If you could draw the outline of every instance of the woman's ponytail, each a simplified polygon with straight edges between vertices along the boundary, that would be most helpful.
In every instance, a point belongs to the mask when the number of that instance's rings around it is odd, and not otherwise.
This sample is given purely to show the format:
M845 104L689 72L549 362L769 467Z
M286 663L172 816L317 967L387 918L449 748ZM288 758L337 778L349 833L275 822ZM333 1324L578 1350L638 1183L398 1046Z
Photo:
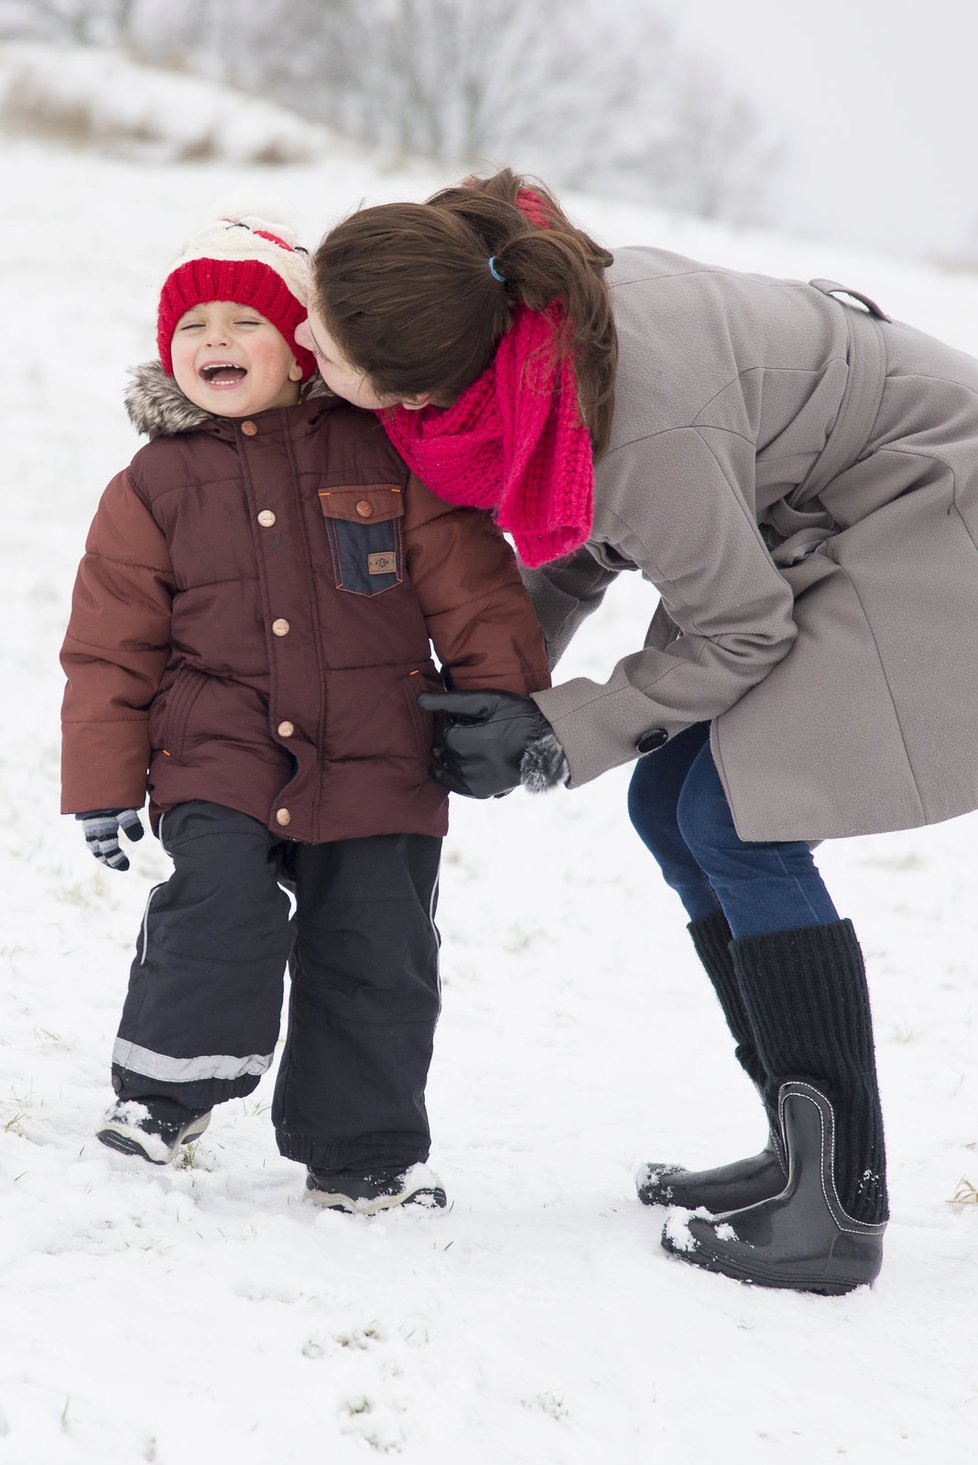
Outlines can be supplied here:
M549 191L506 169L486 179L472 178L434 195L426 204L388 204L358 212L328 233L314 257L317 305L350 361L365 371L378 391L395 397L430 392L437 403L450 404L487 368L519 302L538 312L558 299L566 328L558 348L573 351L580 405L597 455L607 447L613 406L616 340L610 297L604 274L613 256L569 221Z

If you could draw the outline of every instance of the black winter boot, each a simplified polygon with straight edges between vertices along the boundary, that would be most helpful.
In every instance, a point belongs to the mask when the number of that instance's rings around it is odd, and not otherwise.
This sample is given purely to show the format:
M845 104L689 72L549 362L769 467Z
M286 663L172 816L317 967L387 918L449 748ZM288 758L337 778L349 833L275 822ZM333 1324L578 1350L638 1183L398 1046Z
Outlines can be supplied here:
M691 1171L677 1165L648 1162L636 1174L637 1195L644 1205L675 1205L693 1209L703 1207L715 1213L741 1208L776 1195L785 1187L787 1168L777 1156L777 1113L769 1108L769 1143L755 1156L710 1169ZM766 1076L755 1045L730 952L731 931L724 915L720 912L690 923L687 927L697 954L711 981L736 1045L735 1055L765 1101Z
M835 1183L836 1163L835 1113L826 1096L808 1083L787 1083L780 1088L783 1142L788 1152L788 1184L780 1196L719 1217L687 1216L666 1224L661 1243L672 1256L736 1280L836 1297L877 1279L883 1259L884 1221L871 1225L848 1214L840 1202Z
M872 1281L880 1270L887 1210L882 1119L877 1087L869 1002L861 953L850 921L843 921L732 942L731 950L761 1060L768 1074L767 1102L777 1094L780 1134L789 1162L788 1184L780 1196L720 1216L717 1220L690 1219L687 1226L666 1224L663 1247L687 1262L762 1285L837 1294Z
M106 1114L96 1136L104 1145L125 1154L137 1156L151 1163L161 1165L171 1162L180 1152L181 1148L197 1140L207 1128L211 1111L190 1110L167 1098L148 1098L140 1100L119 1100Z
M771 1109L778 1104L780 1086L787 1079L805 1079L826 1095L835 1112L835 1182L842 1205L851 1217L874 1225L888 1219L883 1124L877 1083L870 1003L861 951L851 921L843 921L735 941L730 949L761 1061L767 1075L766 1100Z
M884 1223L870 1224L851 1217L840 1203L834 1180L836 1167L835 1116L830 1101L812 1085L789 1081L780 1090L782 1133L789 1160L789 1179L782 1195L716 1218L678 1217L666 1224L661 1243L668 1252L690 1264L756 1285L839 1296L873 1281L881 1270Z
M390 1167L358 1172L328 1172L309 1168L306 1183L306 1197L326 1208L353 1214L371 1215L397 1207L409 1205L438 1209L447 1207L446 1191L432 1170L422 1161L406 1168Z

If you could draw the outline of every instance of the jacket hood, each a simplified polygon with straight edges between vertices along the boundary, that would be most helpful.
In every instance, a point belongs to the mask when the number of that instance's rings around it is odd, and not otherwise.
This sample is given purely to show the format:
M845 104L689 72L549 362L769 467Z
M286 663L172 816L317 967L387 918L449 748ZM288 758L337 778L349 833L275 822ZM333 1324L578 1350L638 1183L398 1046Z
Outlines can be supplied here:
M129 381L124 400L130 420L140 434L172 436L197 429L222 419L190 401L178 386L173 376L167 374L159 361L150 361L132 368L129 373ZM305 386L299 399L303 402L312 398L333 396L317 372Z

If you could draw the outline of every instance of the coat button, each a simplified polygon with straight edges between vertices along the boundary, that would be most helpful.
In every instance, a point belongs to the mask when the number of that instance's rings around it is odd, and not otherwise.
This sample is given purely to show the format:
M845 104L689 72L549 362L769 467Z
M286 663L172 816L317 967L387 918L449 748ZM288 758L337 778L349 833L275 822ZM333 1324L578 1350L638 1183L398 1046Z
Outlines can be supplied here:
M284 618L279 618L274 620L271 627L273 634L279 637L283 637L289 634L290 628L290 624L288 620Z
M277 824L284 827L290 825L292 816L288 809L283 807L276 810L274 816Z
M372 505L367 499L356 502L356 512L362 517L367 518L372 517L374 510Z
M241 425L241 430L243 434L249 437L253 437L257 435L259 430L257 425L252 420L246 420Z
M257 518L258 523L263 527L272 527L276 521L276 516L274 512L268 509L264 509L258 513Z
M645 754L661 747L668 741L668 734L663 728L656 728L642 735L635 744L637 751L641 754Z
M294 725L290 720L283 720L278 725L277 730L279 737L288 738L293 735L295 730Z

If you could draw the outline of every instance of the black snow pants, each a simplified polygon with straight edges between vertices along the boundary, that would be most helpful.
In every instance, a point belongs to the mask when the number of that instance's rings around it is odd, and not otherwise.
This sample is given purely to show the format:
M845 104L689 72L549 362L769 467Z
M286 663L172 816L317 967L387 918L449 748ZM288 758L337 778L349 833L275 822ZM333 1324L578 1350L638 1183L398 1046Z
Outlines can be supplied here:
M252 1092L272 1063L279 1030L286 965L292 977L288 1030L275 1088L272 1117L281 1154L317 1169L347 1170L406 1165L428 1158L430 1136L424 1095L440 1001L437 930L434 922L441 840L432 836L396 834L310 845L280 841L257 820L215 804L194 800L164 814L160 839L175 865L171 878L150 891L113 1056L112 1084L121 1099L165 1098L197 1111Z

